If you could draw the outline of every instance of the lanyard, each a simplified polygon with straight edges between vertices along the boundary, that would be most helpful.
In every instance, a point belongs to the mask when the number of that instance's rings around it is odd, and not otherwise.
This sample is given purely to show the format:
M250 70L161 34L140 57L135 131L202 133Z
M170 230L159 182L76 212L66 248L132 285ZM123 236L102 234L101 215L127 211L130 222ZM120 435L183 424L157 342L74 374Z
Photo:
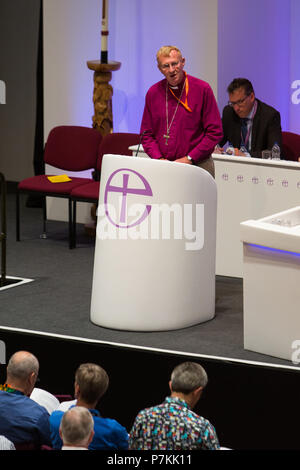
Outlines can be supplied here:
M185 76L186 78L185 83L186 93L185 102L184 102L174 94L173 90L169 87L169 89L172 94L184 107L187 111L192 112L191 108L188 105L187 97L188 95L189 89L189 85L188 78L186 73L185 71Z
M253 121L254 117L256 113L257 107L257 101L255 101L255 102L252 109L250 113L249 120L252 121L250 125L247 125L247 133L245 137L245 139L243 142L243 137L242 135L242 140L245 147L247 148L249 147L247 147L250 136L250 133L252 129Z
M5 392L10 393L21 395L24 395L24 393L11 387L9 384L5 383L6 384L0 385L0 390Z

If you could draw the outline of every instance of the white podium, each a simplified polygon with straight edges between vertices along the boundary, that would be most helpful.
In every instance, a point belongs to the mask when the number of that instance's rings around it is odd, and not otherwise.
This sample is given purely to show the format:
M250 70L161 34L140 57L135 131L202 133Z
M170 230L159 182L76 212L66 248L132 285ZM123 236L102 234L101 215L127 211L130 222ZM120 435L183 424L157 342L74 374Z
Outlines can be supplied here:
M215 266L217 191L215 182L209 173L197 167L173 162L112 155L105 155L103 159L97 220L97 232L95 248L94 269L91 302L91 321L99 326L123 330L145 331L174 330L207 321L215 316Z
M300 206L255 221L251 220L241 223L241 239L243 243L244 278L244 347L249 350L292 361L294 353L300 355L300 218ZM294 350L298 346L298 353Z

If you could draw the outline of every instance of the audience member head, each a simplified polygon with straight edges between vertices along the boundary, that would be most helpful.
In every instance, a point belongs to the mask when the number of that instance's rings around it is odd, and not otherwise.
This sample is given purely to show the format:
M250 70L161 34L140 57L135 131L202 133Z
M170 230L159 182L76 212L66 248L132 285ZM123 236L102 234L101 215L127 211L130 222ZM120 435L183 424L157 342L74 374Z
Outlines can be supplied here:
M7 372L6 383L11 387L24 393L25 395L30 396L35 385L38 376L39 368L39 363L37 359L34 355L29 352L25 351L18 351L12 355L8 363L7 368Z
M98 402L105 393L109 385L109 378L106 372L103 368L98 365L91 363L80 364L75 374L75 396L77 399L77 405L87 406L89 408L94 408Z
M208 378L206 372L200 364L192 362L184 362L175 367L171 374L171 378L169 384L171 392L171 396L183 398L189 405L192 409L196 404L201 396L203 389L207 386Z
M184 72L185 58L183 58L181 52L177 47L173 46L162 46L158 51L156 55L158 68L161 72L166 78L170 86L178 86L182 81L184 77Z
M228 85L227 90L229 96L229 100L228 104L233 107L234 111L240 118L244 118L248 116L253 106L255 99L255 95L254 90L252 84L248 79L244 78L236 78Z
M92 416L90 412L87 408L79 406L75 406L66 411L63 415L60 425L59 432L64 446L70 447L70 446L74 447L87 448L92 440L94 435L94 421Z

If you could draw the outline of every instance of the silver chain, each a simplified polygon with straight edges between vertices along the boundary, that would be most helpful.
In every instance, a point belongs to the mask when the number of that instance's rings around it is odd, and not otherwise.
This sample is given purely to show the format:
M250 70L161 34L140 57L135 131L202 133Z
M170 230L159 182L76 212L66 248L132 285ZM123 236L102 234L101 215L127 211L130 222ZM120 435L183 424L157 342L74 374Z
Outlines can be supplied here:
M173 122L179 105L183 92L183 91L185 88L186 79L185 79L177 105L172 118L170 125L168 123L168 81L166 84L166 135L163 136L166 138L166 146L167 144L167 140L169 137L169 132Z

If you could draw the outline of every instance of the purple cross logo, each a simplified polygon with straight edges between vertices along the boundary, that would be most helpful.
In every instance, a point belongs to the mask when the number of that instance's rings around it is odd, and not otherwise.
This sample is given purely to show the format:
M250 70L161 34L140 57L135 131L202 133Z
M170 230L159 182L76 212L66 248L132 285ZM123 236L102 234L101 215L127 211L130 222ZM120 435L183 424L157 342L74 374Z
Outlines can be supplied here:
M229 177L230 176L226 173L222 174L222 179L226 181L228 181Z
M286 180L282 180L282 186L284 187L288 187L288 181Z
M253 177L252 178L252 183L254 184L258 184L259 182L259 178L255 176Z
M241 183L242 181L243 183L243 179L244 181L243 175L238 175L237 177L237 181Z
M270 186L272 186L274 184L274 180L272 178L268 178L267 180L267 184Z
M297 184L297 188L300 189L300 180Z
M127 218L128 198L130 195L153 196L153 194L150 186L146 179L139 173L130 169L124 168L117 170L110 175L106 184L104 198L105 211L106 215L112 224L119 228L128 228L139 225L149 214L151 210L151 205L145 205L145 209L142 215L135 221L131 223L128 223ZM121 197L121 204L119 220L113 220L114 215L110 215L109 210L109 202L110 196L115 193L119 193ZM129 178L132 183L132 187L129 187ZM120 176L122 180L122 184L120 187ZM113 183L117 180L116 184Z

